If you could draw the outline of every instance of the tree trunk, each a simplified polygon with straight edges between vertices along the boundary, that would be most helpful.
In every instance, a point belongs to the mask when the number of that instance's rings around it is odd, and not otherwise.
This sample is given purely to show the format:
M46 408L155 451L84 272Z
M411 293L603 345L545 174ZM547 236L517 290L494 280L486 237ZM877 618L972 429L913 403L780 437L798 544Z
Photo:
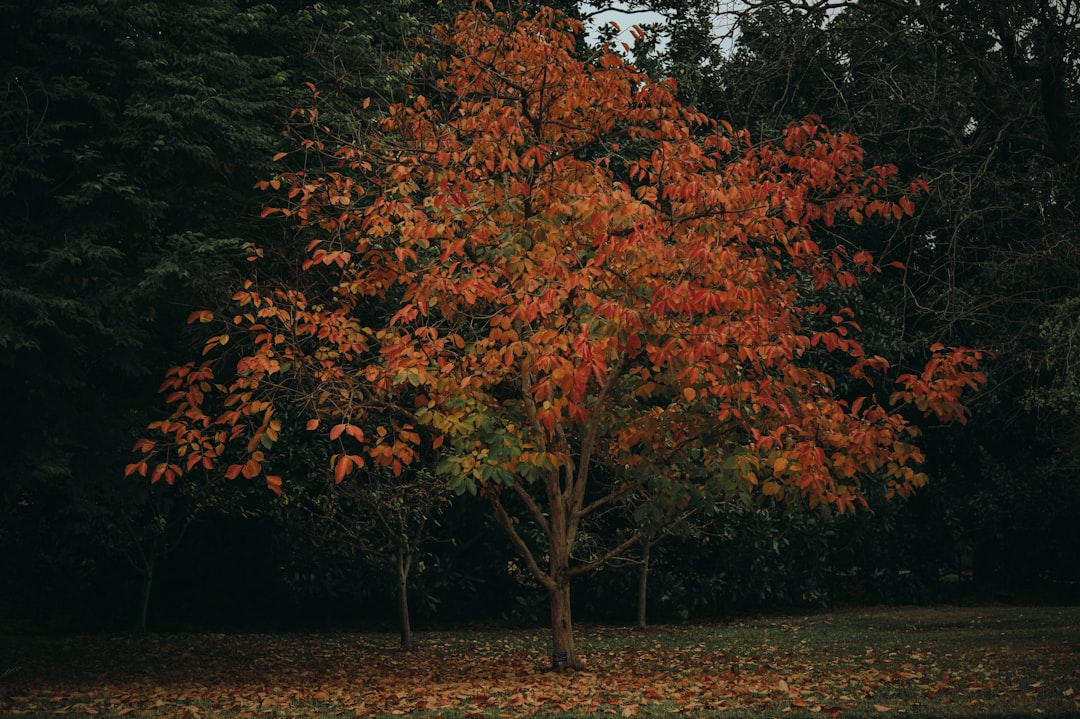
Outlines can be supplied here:
M136 616L133 631L140 634L146 633L148 624L148 611L151 597L155 560L152 554L143 564L141 573L143 578L139 601L136 612Z
M640 562L638 582L637 624L638 628L643 630L647 627L646 616L647 588L649 568L650 554L652 543L645 540L643 544L642 556Z
M558 473L551 473L545 484L548 497L549 513L546 530L548 545L548 581L546 585L549 591L552 633L552 670L580 669L574 645L570 590L570 556L576 532L576 524L568 511L568 504Z
M407 557L407 549L400 545L397 550L397 606L399 621L400 644L403 650L411 651L413 647L408 600L408 577L411 566L411 555Z
M552 637L552 669L557 671L580 668L575 649L571 611L569 577L564 577L562 582L549 592L551 615Z

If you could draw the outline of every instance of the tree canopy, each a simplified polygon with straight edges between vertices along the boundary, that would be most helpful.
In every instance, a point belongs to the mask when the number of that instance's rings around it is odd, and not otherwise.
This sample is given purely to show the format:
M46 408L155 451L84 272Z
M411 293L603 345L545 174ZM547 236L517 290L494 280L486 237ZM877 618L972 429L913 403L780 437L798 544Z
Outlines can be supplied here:
M285 192L292 202L263 212L294 218L307 253L302 284L269 287L249 279L235 295L236 314L218 319L209 311L195 312L191 321L221 324L204 348L210 359L173 368L162 388L175 412L150 426L163 439L142 439L128 473L173 482L191 468L220 469L228 478L264 476L271 490L284 491L270 454L290 417L326 434L334 448L328 459L338 482L370 460L399 474L405 466L432 461L457 491L484 492L533 577L551 594L556 663L577 665L570 628L569 580L641 540L640 532L591 558L573 557L582 522L635 488L646 487L674 511L710 495L748 493L851 510L861 501L860 478L876 474L892 493L906 494L925 481L911 421L889 404L914 404L927 415L964 420L961 392L981 384L980 353L938 346L924 371L897 376L898 390L880 396L872 379L889 371L887 360L863 352L853 310L828 304L827 287L849 287L878 270L870 253L839 241L819 246L815 230L876 218L898 219L914 212L911 198L889 187L895 167L865 167L854 136L832 133L814 118L791 125L777 142L758 142L677 102L671 84L652 81L609 51L590 63L575 54L581 24L545 7L535 14L467 12L436 32L438 58L434 81L391 109L360 141L333 149L337 165L324 172L289 172L262 184ZM858 398L845 398L812 358L828 354L867 384ZM519 530L505 491L543 533L543 547L532 547Z

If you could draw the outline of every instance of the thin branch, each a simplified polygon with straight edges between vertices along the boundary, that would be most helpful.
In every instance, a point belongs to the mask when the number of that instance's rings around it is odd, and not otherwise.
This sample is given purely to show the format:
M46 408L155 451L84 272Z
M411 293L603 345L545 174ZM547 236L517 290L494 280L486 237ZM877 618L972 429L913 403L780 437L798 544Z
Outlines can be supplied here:
M519 555L524 561L528 570L545 589L553 592L556 588L556 584L553 578L541 568L537 562L533 553L515 527L512 519L506 511L497 495L491 494L490 501L503 528Z
M550 535L550 525L542 509L535 499L520 482L515 482L512 486L514 490L526 505L534 519L546 535Z
M588 562L570 567L568 575L573 576L590 571L601 566L611 559L624 553L627 549L643 540L647 533L643 528L636 531L626 540Z

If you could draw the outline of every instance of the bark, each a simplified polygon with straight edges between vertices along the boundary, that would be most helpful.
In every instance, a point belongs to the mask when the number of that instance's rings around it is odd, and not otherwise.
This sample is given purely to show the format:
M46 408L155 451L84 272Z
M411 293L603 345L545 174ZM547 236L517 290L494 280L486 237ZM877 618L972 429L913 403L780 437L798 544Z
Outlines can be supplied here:
M552 634L552 669L558 671L581 668L575 650L570 598L570 582L567 578L549 592L550 602Z
M652 543L647 541L643 543L642 555L640 563L638 582L637 615L637 625L639 629L645 629L647 625L646 617L647 587L649 569L650 553Z
M397 552L397 607L399 622L400 643L403 650L411 651L413 647L408 598L408 577L411 567L411 554L406 547L399 546Z
M155 559L152 555L144 561L141 573L143 578L138 607L137 605L135 622L133 627L133 631L140 634L146 633L148 624L148 613L152 590Z
M573 484L574 474L572 470L567 470L565 489L558 470L549 474L545 483L549 513L547 523L549 592L552 634L552 670L580 669L575 651L570 596L570 557L579 521L568 504L573 505L574 488Z

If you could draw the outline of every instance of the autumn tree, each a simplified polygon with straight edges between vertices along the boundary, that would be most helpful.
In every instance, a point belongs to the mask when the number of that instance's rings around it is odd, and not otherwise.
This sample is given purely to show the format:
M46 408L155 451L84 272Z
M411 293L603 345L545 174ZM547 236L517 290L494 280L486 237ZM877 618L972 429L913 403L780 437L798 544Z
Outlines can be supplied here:
M924 483L915 428L895 403L946 419L964 419L961 390L979 385L978 353L936 346L925 370L900 376L892 396L881 388L889 363L862 351L852 310L827 305L825 289L851 286L878 270L870 254L836 240L822 246L811 231L912 213L912 199L891 189L892 167L864 167L859 143L810 119L791 125L779 141L757 143L677 102L671 83L655 82L610 52L582 60L573 52L581 24L545 7L534 14L467 12L436 32L437 79L394 107L362 141L335 148L336 166L325 172L291 172L265 183L291 200L264 212L294 218L307 256L302 286L267 286L254 274L235 295L236 314L195 313L191 319L218 327L205 346L206 359L171 369L163 386L173 414L152 426L128 472L172 482L194 467L219 468L228 477L263 477L273 491L287 492L271 452L290 416L334 442L328 465L339 483L370 462L398 473L435 460L452 490L484 494L528 571L550 596L554 667L578 667L571 622L570 580L629 549L656 528L652 522L593 552L578 543L592 519L639 490L675 517L702 497L759 493L771 499L854 511L867 478L903 495ZM864 397L843 397L819 364L823 356L866 383Z

